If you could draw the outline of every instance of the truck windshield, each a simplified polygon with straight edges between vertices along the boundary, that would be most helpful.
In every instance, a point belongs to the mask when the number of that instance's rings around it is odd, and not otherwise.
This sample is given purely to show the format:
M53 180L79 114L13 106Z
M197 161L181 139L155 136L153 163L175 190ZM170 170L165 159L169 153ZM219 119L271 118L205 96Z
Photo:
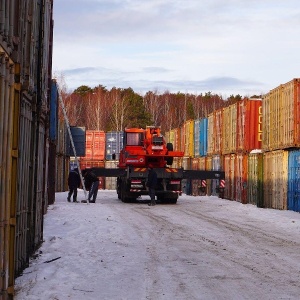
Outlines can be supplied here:
M127 133L126 138L126 144L130 146L142 146L143 140L143 134L141 133Z

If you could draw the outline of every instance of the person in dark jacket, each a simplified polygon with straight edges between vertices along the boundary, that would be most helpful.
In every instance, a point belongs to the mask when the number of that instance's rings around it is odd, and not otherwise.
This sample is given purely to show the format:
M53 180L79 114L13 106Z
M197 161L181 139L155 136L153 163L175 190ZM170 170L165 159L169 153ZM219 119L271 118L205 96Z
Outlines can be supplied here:
M92 169L86 171L84 176L86 189L89 190L88 198L88 202L93 203L97 202L96 201L99 185L99 180L97 176L95 174ZM91 199L92 197L92 201Z
M151 200L149 204L147 205L152 206L153 206L156 204L155 199L155 191L157 184L157 174L153 168L153 166L151 165L149 165L148 170L148 175L147 184L146 184L149 189L149 195Z
M73 194L73 202L78 202L77 199L77 188L80 186L81 180L78 169L79 168L75 168L69 172L68 181L69 192L67 198L68 202L71 202L71 197Z

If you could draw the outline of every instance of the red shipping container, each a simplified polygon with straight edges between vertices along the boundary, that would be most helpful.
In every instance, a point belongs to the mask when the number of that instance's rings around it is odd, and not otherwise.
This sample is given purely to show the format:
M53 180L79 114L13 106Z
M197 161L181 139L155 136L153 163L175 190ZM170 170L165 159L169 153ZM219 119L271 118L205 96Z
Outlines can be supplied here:
M100 168L105 168L105 161L103 160L90 159L82 158L81 156L80 161L80 169L82 170L91 168L95 167ZM99 177L99 188L97 189L105 189L105 177Z
M85 158L87 159L100 160L104 160L105 158L105 132L103 131L99 131L87 130L86 133L86 153Z
M81 157L80 160L80 168L81 170L94 167L103 168L105 168L105 164L104 160L101 160L89 159Z
M237 151L250 152L255 149L261 149L262 145L262 99L249 99L243 100L238 102L238 106L237 121Z

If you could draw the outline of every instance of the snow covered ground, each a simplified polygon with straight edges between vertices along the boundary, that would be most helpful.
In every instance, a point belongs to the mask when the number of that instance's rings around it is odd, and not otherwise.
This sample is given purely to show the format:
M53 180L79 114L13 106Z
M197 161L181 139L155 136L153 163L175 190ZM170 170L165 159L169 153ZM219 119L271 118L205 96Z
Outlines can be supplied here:
M16 300L33 300L64 299L81 300L97 299L117 300L125 299L136 300L149 299L153 300L230 299L300 299L300 214L295 212L263 209L213 197L205 197L181 196L176 205L157 205L151 208L146 204L150 197L144 196L138 203L123 203L117 199L116 191L99 191L96 204L70 203L66 201L66 193L56 193L56 204L49 206L44 225L44 242L37 254L37 258L31 260L30 265L15 282ZM79 190L79 199L84 199L84 192Z

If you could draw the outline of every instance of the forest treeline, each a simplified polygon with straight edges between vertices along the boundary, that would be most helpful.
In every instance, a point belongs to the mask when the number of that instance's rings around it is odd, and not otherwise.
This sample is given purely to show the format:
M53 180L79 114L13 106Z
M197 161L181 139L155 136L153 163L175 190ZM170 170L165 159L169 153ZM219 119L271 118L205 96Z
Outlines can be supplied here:
M228 99L223 99L222 96L209 92L197 95L186 93L171 93L167 91L162 94L158 94L157 92L149 91L143 96L135 92L130 88L125 89L114 87L110 90L101 85L94 88L82 85L70 93L63 92L62 95L71 127L76 126L84 127L88 130L121 131L128 127L133 127L144 128L148 125L153 125L160 126L163 133L172 129L180 127L188 120L195 119L200 119L206 117L215 110L227 106L244 99L239 95L231 95ZM254 95L250 98L257 98L261 96ZM63 114L60 114L61 119Z

